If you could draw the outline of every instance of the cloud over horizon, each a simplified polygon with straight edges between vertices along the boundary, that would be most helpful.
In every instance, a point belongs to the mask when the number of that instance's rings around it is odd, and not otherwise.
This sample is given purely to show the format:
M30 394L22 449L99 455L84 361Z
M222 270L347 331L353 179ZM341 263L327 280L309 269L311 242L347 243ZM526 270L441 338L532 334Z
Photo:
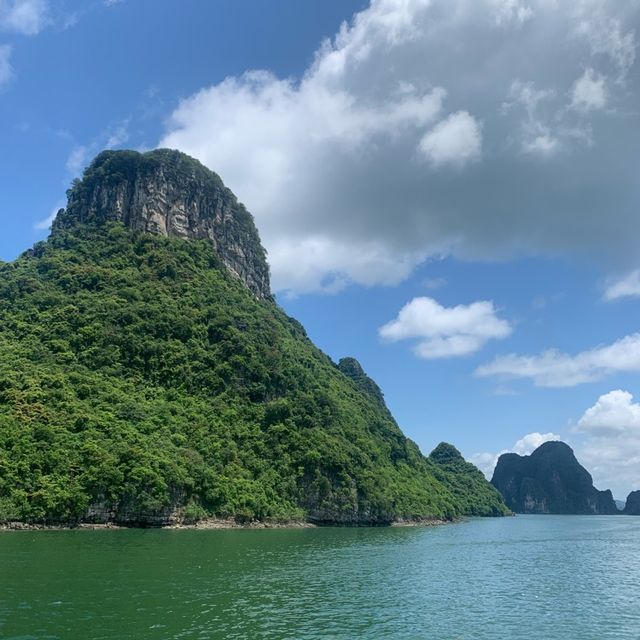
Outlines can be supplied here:
M571 445L579 462L592 475L595 487L601 490L611 489L617 498L624 499L630 491L640 489L640 403L634 402L631 392L618 389L601 395L592 407L587 408L570 430L572 434ZM551 440L561 440L567 442L565 438L553 432L543 433L533 432L520 439L509 449L505 449L497 453L486 452L476 453L470 456L469 460L484 472L486 478L491 479L498 458L504 453L513 452L522 455L529 455L544 442Z
M491 362L476 368L475 375L481 377L495 376L506 379L529 379L538 387L570 387L599 380L618 372L640 372L640 333L636 333L624 337L608 345L603 345L571 355L552 349L547 350L538 355L522 355L512 354L497 357Z
M639 114L632 100L638 81L634 68L640 15L639 1L582 0L572 3L553 3L543 0L375 0L323 44L301 78L280 78L265 70L250 71L203 89L182 100L171 116L160 144L186 151L217 172L254 214L269 255L276 291L336 291L352 282L367 285L398 283L430 256L450 255L469 260L504 260L514 255L589 256L617 269L634 268L638 262L635 238L640 230L635 172L640 144Z
M474 454L468 459L474 464L484 473L485 477L490 480L498 460L501 455L505 453L515 453L522 456L529 455L543 443L549 441L562 440L561 436L552 432L545 433L533 432L524 436L520 439L509 449L505 449L497 453L492 453L486 452Z
M575 426L573 431L585 439L576 449L580 459L593 476L597 487L601 489L611 488L619 493L618 497L626 498L626 491L640 489L640 404L633 401L633 396L630 392L618 389L600 396L595 404L586 410Z

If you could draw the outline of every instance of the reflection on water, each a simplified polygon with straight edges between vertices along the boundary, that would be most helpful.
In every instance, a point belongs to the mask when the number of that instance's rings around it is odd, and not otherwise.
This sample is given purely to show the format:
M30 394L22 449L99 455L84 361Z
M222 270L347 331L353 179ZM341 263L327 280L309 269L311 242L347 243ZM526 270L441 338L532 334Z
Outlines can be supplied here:
M461 524L430 528L391 528L201 531L132 530L59 532L8 532L0 535L0 638L80 640L106 639L323 638L534 639L640 639L640 518L620 516L521 516L503 519L478 519Z

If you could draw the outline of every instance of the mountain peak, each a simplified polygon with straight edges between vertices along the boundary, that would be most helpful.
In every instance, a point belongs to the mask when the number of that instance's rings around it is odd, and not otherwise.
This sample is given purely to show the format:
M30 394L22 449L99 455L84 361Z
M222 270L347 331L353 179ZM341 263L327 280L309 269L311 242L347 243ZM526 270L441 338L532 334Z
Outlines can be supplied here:
M491 482L501 493L510 509L518 513L596 514L614 514L618 512L610 491L599 491L593 485L592 476L577 460L570 446L560 441L548 441L539 446L532 454L523 456L513 453L502 454L498 460Z
M380 388L374 380L368 376L357 359L352 357L343 357L338 364L338 368L347 376L352 379L357 386L371 397L375 399L378 404L387 412L388 412L383 393Z
M429 456L434 462L441 463L448 463L454 461L464 460L462 455L456 447L446 442L440 442L430 454Z
M68 192L68 207L59 211L52 229L53 234L80 224L101 224L117 221L134 230L153 234L210 241L221 259L231 273L238 278L259 298L270 298L269 271L264 250L252 216L216 174L188 155L172 149L159 149L143 153L132 151L104 151L97 156Z

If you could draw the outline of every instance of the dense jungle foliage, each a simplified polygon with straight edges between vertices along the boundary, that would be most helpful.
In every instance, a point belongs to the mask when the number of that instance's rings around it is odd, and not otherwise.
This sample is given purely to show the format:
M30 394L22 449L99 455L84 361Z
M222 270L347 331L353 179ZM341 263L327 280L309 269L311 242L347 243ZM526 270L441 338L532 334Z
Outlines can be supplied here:
M0 263L0 520L60 523L109 520L131 524L163 524L173 517L191 521L208 516L271 520L303 519L341 523L387 523L399 518L452 518L462 515L498 515L508 512L497 492L469 463L426 458L405 438L384 405L375 382L372 387L355 361L342 362L343 371L309 341L300 323L286 316L272 300L260 301L228 273L207 241L188 241L133 232L117 222L62 229L12 263Z
M436 465L435 475L451 492L455 497L460 509L464 514L476 516L491 515L505 515L506 511L503 504L501 494L491 485L487 488L487 480L481 471L471 463L467 462L453 445L442 442L429 454L429 460Z

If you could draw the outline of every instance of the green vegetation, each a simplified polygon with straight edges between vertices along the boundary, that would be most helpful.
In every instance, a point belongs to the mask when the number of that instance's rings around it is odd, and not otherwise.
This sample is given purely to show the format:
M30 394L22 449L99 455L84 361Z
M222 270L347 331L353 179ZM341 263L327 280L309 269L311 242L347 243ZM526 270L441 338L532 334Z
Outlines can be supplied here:
M429 454L429 459L436 467L435 474L437 478L454 496L462 512L467 515L478 516L484 516L488 515L499 516L506 515L510 513L503 503L501 495L495 487L488 482L480 470L465 460L460 453L453 445L442 442Z
M0 263L0 520L66 523L109 520L133 524L162 524L174 515L189 521L211 516L251 519L309 519L316 522L387 523L396 518L452 518L466 514L497 515L507 511L499 495L473 466L459 459L424 458L415 444L405 438L386 408L381 393L354 360L344 360L339 368L309 341L301 325L284 314L271 300L257 300L221 263L209 242L168 238L135 232L116 222L94 221L72 224L67 220L46 243L40 243L13 263Z

